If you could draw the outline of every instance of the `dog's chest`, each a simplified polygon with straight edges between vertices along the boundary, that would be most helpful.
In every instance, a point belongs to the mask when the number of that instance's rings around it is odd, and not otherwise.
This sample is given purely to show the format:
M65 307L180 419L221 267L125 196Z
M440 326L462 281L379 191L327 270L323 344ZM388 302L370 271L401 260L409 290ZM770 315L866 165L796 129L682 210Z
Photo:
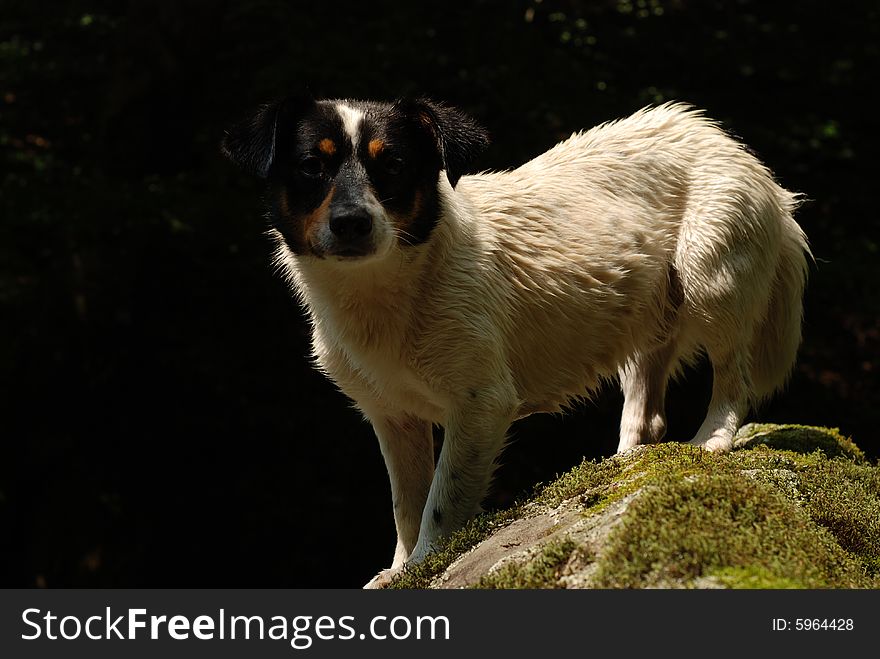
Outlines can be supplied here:
M385 407L412 414L436 423L443 423L446 406L442 396L430 386L408 361L404 353L383 348L373 349L353 349L349 354L349 361L356 369L361 378L369 385L370 393Z
M411 353L412 346L406 339L405 333L386 326L365 331L362 323L358 327L323 324L316 328L315 345L319 360L343 391L363 407L378 404L383 408L415 415L436 423L443 423L447 406L445 398L418 371ZM333 365L345 365L340 368Z

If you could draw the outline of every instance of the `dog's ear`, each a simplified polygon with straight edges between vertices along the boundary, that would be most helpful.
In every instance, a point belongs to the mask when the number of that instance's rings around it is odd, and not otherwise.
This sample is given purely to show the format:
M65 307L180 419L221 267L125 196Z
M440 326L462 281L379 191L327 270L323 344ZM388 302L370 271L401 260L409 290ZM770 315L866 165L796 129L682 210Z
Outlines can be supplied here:
M431 139L451 185L455 187L461 177L489 144L488 132L473 119L458 109L424 98L417 99L401 99L395 103L395 108L408 120Z
M259 106L254 112L228 129L221 143L221 152L248 173L263 178L268 177L277 159L277 146L283 142L282 135L287 134L294 129L297 116L301 116L315 101L310 97L290 97Z

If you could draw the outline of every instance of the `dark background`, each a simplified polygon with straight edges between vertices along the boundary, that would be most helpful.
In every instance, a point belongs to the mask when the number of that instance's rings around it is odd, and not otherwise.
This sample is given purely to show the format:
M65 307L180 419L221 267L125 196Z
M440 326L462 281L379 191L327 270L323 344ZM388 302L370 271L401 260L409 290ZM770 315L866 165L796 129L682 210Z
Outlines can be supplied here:
M317 95L378 98L423 93L460 105L488 127L495 141L478 167L513 168L580 128L625 115L646 104L679 98L703 107L755 150L785 185L810 199L798 215L817 256L806 301L805 342L789 389L755 419L839 426L875 458L880 452L878 225L873 161L878 151L876 96L880 33L877 2L646 1L440 2L166 2L77 0L53 3L1 0L0 5L0 554L0 584L28 586L358 586L390 561L395 538L386 475L372 431L307 361L308 328L281 279L272 272L259 201L261 187L219 157L218 144L224 126L261 101L306 87ZM490 505L501 506L586 457L604 457L615 450L620 396L610 388L570 417L533 417L515 425ZM712 375L703 367L670 392L671 438L688 439L704 415Z

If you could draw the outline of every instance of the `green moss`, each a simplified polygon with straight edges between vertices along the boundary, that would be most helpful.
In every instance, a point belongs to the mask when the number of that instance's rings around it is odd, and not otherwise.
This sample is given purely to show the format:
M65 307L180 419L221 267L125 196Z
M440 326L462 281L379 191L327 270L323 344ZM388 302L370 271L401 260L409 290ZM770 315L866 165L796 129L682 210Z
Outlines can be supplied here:
M596 514L610 504L639 489L652 474L661 473L669 467L669 462L674 459L682 475L693 472L706 462L718 459L713 455L690 445L670 443L644 447L630 453L600 461L585 461L547 486L537 488L531 499L518 503L510 509L478 516L453 535L435 552L430 555L420 564L409 568L392 581L391 588L404 589L428 588L432 580L443 572L457 558L501 528L520 518L528 515L528 506L541 506L554 508L564 501L578 497L589 514Z
M751 568L737 567L727 567L708 572L708 576L718 584L730 589L801 589L805 587L802 582L780 577L759 566L752 566Z
M766 424L749 424L740 431L738 438L740 445L753 446L757 444L763 444L773 449L808 454L820 451L828 457L843 457L859 463L866 462L865 454L848 438L842 435L837 428L824 428L791 424L784 425Z
M859 559L865 567L867 573L875 578L880 576L880 468L854 464L840 459L836 459L805 468L798 473L799 485L811 517L817 523L832 533L841 547Z
M525 589L554 588L558 587L561 571L577 548L576 543L569 539L551 541L544 546L540 553L523 563L508 563L497 570L483 577L474 587L480 589Z
M605 490L622 476L623 466L620 460L609 459L601 462L589 461L584 461L579 465L539 491L534 499L536 503L554 507L566 500L578 497L585 497L588 506L596 505L610 494Z
M389 587L393 589L419 589L428 588L432 580L443 572L457 558L484 540L496 531L522 516L522 506L518 504L511 508L493 513L484 513L471 520L460 530L449 537L438 550L428 555L422 563L408 568L393 579Z
M622 455L616 455L600 462L585 462L539 491L533 499L534 503L552 508L569 499L578 498L586 513L591 515L602 511L609 505L638 490L654 477L673 469L683 477L694 473L698 473L718 459L715 455L687 444L668 443L642 447Z
M585 462L538 491L530 500L505 511L477 518L449 539L442 549L394 581L394 588L425 588L459 556L500 528L535 511L555 508L564 501L577 500L586 515L595 515L627 495L638 492L596 560L593 586L610 587L699 586L707 576L716 584L737 588L842 587L880 587L880 467L870 465L861 450L835 429L750 424L741 430L735 452L720 456L686 444L669 443L647 446L598 462ZM557 583L556 569L576 551L563 540L549 544L540 554L524 563L512 563L480 581L478 588L549 587Z
M673 473L650 486L632 502L620 524L611 534L597 564L595 586L616 588L659 587L671 585L693 585L695 580L726 568L754 571L806 587L866 587L870 585L859 562L840 547L830 533L812 522L807 513L771 486L731 473L717 473L683 479Z

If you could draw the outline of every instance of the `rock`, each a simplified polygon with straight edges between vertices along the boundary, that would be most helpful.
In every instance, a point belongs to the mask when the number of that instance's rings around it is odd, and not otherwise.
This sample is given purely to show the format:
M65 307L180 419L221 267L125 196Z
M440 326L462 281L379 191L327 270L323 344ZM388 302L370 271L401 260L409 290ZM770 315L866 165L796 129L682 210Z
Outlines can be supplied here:
M641 447L596 463L586 461L541 490L534 498L511 509L477 518L422 564L393 581L394 588L880 588L880 467L869 463L855 444L832 429L788 425L748 424L739 431L733 453L719 456L685 444L669 443Z

